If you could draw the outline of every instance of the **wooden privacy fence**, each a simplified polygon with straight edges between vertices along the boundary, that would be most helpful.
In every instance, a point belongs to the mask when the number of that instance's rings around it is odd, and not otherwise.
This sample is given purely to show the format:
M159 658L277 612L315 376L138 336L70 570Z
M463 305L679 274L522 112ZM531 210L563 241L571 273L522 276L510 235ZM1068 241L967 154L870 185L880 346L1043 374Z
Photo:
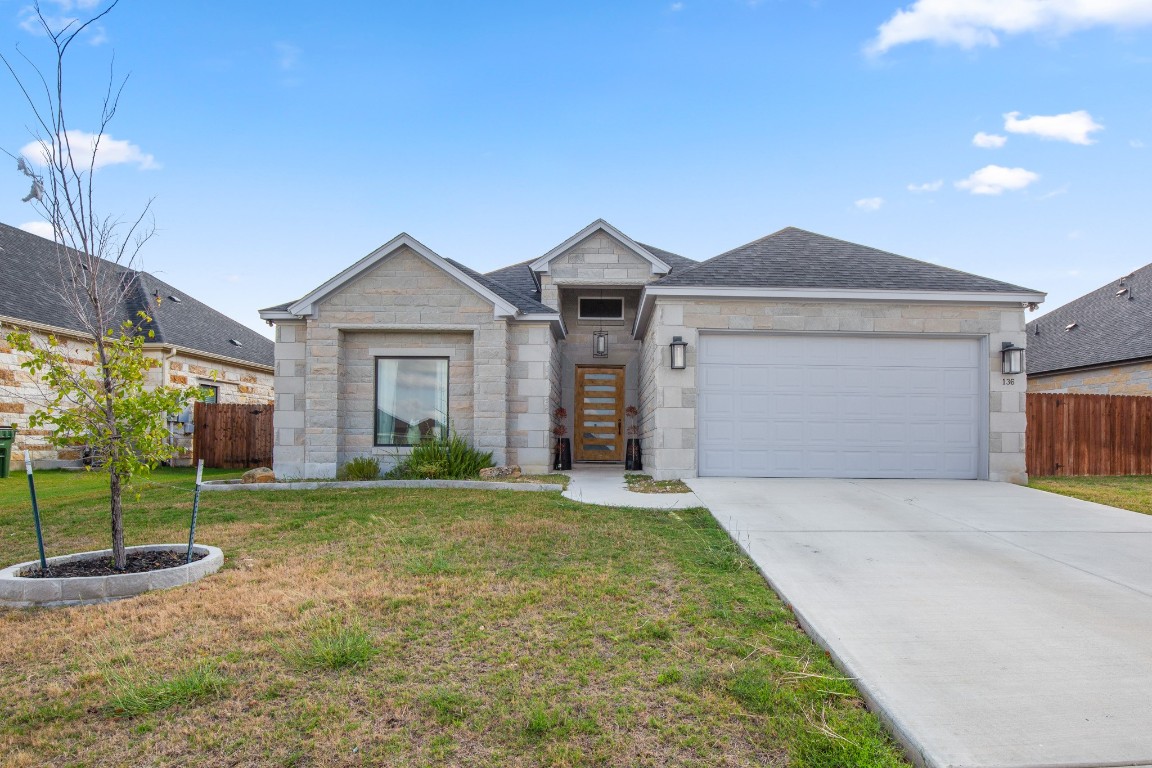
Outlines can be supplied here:
M197 402L194 409L193 464L203 459L207 468L246 468L264 466L271 467L273 440L273 415L274 409L272 405L214 404Z
M1143 396L1044 394L1027 394L1027 424L1026 457L1028 472L1032 475L1107 475L1152 474L1152 397Z

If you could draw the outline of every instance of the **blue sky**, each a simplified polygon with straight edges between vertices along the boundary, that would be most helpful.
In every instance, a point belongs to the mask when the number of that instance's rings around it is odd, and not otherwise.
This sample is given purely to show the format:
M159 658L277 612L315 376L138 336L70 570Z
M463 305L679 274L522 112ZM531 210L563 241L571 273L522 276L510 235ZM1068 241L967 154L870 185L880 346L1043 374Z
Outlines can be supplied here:
M132 215L151 197L158 235L146 248L143 266L217 309L266 332L256 310L300 296L402 231L482 272L541 254L599 216L641 241L694 258L704 259L789 225L1047 291L1049 310L1152 260L1149 182L1152 156L1152 0L684 0L680 2L276 2L124 0L75 50L70 73L72 128L86 131L113 52L118 70L131 76L109 136L123 142L96 175L103 212ZM48 62L44 39L28 31L26 0L0 0L0 50ZM15 154L29 141L30 116L10 80L0 78L0 147ZM0 176L0 221L21 227L36 217L26 203L27 180L13 169ZM47 14L83 16L107 5L93 0L44 0Z

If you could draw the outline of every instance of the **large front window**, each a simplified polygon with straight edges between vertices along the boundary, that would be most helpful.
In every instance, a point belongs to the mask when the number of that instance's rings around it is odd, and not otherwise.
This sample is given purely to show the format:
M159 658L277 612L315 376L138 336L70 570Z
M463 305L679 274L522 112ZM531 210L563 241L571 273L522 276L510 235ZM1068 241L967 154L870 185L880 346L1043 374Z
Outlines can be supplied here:
M416 444L425 439L439 439L445 437L448 411L448 359L428 357L377 357L376 361L375 426L375 444L379 446L400 446Z

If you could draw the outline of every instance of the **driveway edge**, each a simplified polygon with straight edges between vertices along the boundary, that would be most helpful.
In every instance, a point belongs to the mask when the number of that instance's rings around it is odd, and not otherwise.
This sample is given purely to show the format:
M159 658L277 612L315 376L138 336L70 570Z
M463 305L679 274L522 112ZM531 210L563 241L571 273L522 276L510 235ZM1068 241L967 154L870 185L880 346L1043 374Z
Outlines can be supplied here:
M774 579L767 574L740 540L738 532L734 533L709 509L711 515L753 565L771 588L795 617L804 632L828 654L834 665L850 678L869 708L881 721L890 734L900 745L909 759L920 768L949 768L927 756L925 749L911 734L901 721L889 712L882 702L851 666L843 660L831 645L777 584Z

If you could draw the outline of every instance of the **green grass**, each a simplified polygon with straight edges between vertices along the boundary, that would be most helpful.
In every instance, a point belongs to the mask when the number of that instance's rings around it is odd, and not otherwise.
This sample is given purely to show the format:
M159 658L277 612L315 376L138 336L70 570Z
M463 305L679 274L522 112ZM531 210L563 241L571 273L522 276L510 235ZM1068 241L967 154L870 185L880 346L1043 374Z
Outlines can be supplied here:
M377 648L369 633L356 620L346 625L335 619L329 619L321 624L310 636L308 646L293 655L298 664L305 669L325 669L336 670L362 667L368 664L377 653Z
M0 610L0 699L0 763L73 765L132 764L144 753L155 766L181 765L209 753L231 764L291 765L660 766L893 766L906 764L878 721L727 536L704 510L648 511L583 506L553 493L411 489L328 490L301 492L205 493L197 540L225 548L224 570L190 586L115 603L64 610ZM106 494L100 476L45 472L37 477L49 555L106 547ZM126 506L129 544L186 539L193 475L185 470L162 470ZM0 481L0 564L36 556L24 477Z
M228 686L228 680L220 674L213 664L201 663L173 676L152 676L142 677L134 670L124 673L113 671L108 672L110 688L106 710L116 717L134 717L164 710L177 705L189 704L223 695Z
M692 490L681 480L656 481L649 474L627 473L624 476L629 491L644 493L688 493Z
M1030 478L1030 487L1146 514L1152 514L1152 476L1102 476L1080 477L1051 476Z

